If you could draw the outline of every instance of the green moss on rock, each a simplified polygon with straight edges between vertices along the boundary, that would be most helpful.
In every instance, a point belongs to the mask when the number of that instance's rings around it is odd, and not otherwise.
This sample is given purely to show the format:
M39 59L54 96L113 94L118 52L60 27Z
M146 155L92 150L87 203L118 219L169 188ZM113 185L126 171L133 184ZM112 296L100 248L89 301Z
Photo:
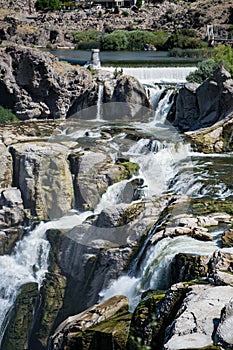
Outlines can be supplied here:
M1 350L18 350L27 349L28 347L29 330L33 319L33 315L35 311L35 306L38 295L38 283L28 283L21 286L21 287L16 300L13 307L10 312L8 316L8 322L1 346Z

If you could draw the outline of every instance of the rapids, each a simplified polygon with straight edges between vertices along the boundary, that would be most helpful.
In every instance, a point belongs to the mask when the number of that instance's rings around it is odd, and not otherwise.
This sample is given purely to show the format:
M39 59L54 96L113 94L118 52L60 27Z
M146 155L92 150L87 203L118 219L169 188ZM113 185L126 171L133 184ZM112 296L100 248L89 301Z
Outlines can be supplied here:
M102 135L107 133L115 124L110 125L102 119L103 85L99 85L98 101L96 118L93 122L81 121L76 128L72 128L68 125L61 128L60 133L53 141L60 141L67 140L78 142L81 151L87 146L95 144L116 160L119 156L126 157L140 166L139 173L133 177L144 181L141 187L141 200L154 200L162 193L185 194L192 198L207 198L232 199L233 195L232 177L233 165L233 155L206 155L194 152L173 127L164 124L167 114L172 106L174 85L154 85L155 81L183 83L190 69L160 69L141 70L134 68L125 70L126 73L134 75L144 82L154 108L154 118L146 123L132 122L128 125L118 123L117 127L123 131L103 140ZM124 200L121 194L123 189L129 180L122 180L108 188L93 211L81 213L74 209L65 217L46 223L41 223L32 230L28 229L22 240L16 246L12 254L0 257L0 339L2 338L7 322L7 316L14 302L21 285L28 282L38 282L38 289L42 285L48 266L49 243L46 239L46 231L50 228L71 228L82 223L89 216L100 213L103 208L119 206ZM131 310L133 310L139 300L142 291L152 288L164 289L169 286L169 264L176 253L210 254L217 248L217 233L212 242L206 242L198 241L186 236L163 239L154 246L143 245L141 253L143 260L135 259L128 273L117 280L107 289L103 290L100 294L100 299L106 299L115 294L123 294L129 297ZM127 126L136 133L137 138L129 138L126 130ZM130 201L134 201L132 194Z

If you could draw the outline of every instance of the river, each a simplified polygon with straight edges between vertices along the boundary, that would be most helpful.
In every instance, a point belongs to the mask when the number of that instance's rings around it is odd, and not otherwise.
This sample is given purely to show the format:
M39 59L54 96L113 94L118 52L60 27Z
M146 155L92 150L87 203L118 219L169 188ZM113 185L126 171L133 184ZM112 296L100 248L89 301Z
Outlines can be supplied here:
M168 81L173 84L169 88L155 84L156 78L152 70L146 78L141 75L142 82L146 82L154 109L154 117L146 122L134 122L117 124L119 132L111 138L104 140L100 136L108 129L113 127L114 123L109 124L102 114L102 92L100 88L96 116L92 122L79 121L76 130L69 128L69 124L63 126L60 136L64 139L77 143L82 151L85 151L82 145L85 140L85 146L102 143L106 153L113 158L126 157L140 165L140 170L135 179L143 180L144 188L140 201L152 201L160 195L168 193L173 194L186 194L189 198L231 200L233 199L232 175L233 171L233 154L217 154L207 155L195 152L191 147L172 126L165 124L166 116L172 105L174 84L184 82L184 75L180 78L175 68L168 72L160 71L160 81ZM41 285L48 267L48 261L49 245L45 238L45 233L48 228L71 228L83 222L87 217L98 214L106 207L118 207L125 201L122 190L130 180L123 180L118 183L110 186L97 205L92 211L80 214L76 209L64 218L46 223L42 223L36 228L27 234L24 240L17 244L11 256L3 256L0 260L0 281L1 337L3 337L7 323L5 317L14 303L19 288L24 283L34 281ZM133 310L140 298L141 293L148 289L163 289L169 287L169 265L174 255L180 252L209 255L218 247L219 232L213 231L213 242L202 242L186 236L178 237L174 239L166 238L154 246L144 246L143 259L139 265L137 257L131 266L130 271L112 284L108 289L103 289L100 293L100 301L116 294L123 294L129 297L131 310ZM128 142L127 127L136 131L138 137ZM183 74L187 75L189 71L183 70ZM145 53L145 55L156 55L153 53ZM36 275L33 267L37 267ZM130 201L136 201L131 196ZM130 74L134 74L133 69Z

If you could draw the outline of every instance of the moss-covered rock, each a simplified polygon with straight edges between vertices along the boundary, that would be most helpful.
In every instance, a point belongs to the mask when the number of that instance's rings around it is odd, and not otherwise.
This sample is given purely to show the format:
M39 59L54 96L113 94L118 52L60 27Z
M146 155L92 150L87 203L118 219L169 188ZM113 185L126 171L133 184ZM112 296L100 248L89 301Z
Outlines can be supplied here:
M38 287L37 283L27 283L21 287L16 300L12 309L8 317L8 322L1 346L1 350L20 350L28 348L28 342L29 332L33 318L33 315L35 311L35 307L36 301L38 294Z
M166 328L171 323L183 300L186 293L186 288L182 285L181 287L173 290L169 290L166 294L160 292L160 294L155 294L141 301L133 313L127 345L127 350L140 350L147 346L152 349L160 349L162 346Z
M125 349L128 335L131 318L131 315L128 310L128 302L126 297L122 296L115 296L99 304L95 305L81 313L77 315L70 317L59 326L55 333L50 339L51 348L59 342L61 348L66 348L66 350L101 350L105 349L112 350L114 349L121 350Z
M46 349L48 339L55 325L55 321L58 314L62 306L65 292L66 282L66 278L63 276L57 274L47 273L46 278L41 289L40 296L40 304L37 313L36 321L32 332L32 336L30 342L37 349Z

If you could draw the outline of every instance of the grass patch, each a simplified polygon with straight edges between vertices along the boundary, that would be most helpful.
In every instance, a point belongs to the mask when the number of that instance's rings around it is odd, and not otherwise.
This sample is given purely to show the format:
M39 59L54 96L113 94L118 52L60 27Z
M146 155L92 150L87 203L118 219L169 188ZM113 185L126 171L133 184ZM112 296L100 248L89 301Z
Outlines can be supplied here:
M0 106L0 124L10 122L14 122L19 121L19 120L13 112L12 114L12 111L8 109L3 107L4 106Z

